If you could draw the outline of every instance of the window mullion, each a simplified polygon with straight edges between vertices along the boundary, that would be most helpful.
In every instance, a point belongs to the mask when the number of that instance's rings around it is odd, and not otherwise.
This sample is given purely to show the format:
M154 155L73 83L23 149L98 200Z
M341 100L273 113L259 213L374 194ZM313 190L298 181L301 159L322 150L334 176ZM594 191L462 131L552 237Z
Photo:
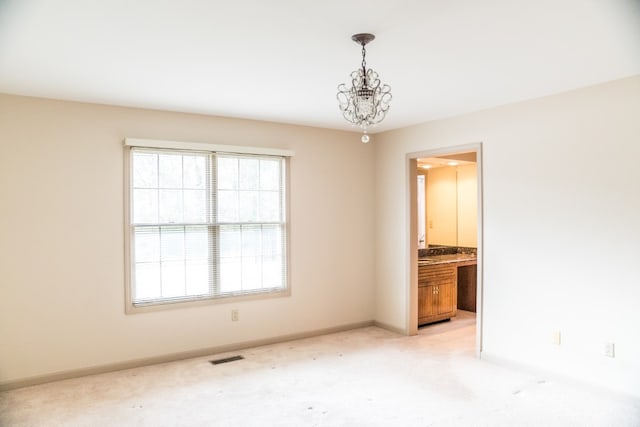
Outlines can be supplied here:
M188 296L188 281L187 283L188 275L188 270L187 237L187 228L185 218L185 201L184 197L185 185L185 170L184 155L181 158L181 203L183 230L183 270L184 290L184 294Z
M219 243L219 234L217 220L217 211L218 207L217 196L217 172L216 157L215 153L211 153L209 157L209 174L207 184L209 189L208 194L208 208L209 206L208 218L210 225L208 228L209 236L209 268L211 285L210 293L214 296L219 294L219 257L218 253Z
M158 231L158 242L159 246L158 255L159 253L158 262L159 288L160 292L160 296L162 297L163 293L162 260L162 227L160 224L160 161L158 155L155 160L156 166L156 181L157 185L156 198L156 220L159 226Z

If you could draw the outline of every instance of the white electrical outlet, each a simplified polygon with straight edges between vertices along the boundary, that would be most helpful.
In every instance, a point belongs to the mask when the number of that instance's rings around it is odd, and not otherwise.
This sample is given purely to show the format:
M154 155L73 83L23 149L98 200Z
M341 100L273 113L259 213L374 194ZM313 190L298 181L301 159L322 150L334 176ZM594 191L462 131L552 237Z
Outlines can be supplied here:
M239 310L237 309L232 309L231 312L231 320L234 321L239 321Z
M552 337L552 343L555 345L561 345L561 332L559 331L554 331Z
M607 357L615 358L615 344L612 342L606 342L604 346L604 355Z

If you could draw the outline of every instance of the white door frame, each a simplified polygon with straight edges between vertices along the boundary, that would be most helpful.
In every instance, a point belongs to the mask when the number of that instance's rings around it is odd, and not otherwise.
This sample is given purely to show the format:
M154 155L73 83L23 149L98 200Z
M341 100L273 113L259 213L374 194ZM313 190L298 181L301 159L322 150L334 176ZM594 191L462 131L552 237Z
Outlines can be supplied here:
M409 303L407 312L406 329L408 335L416 335L418 330L418 263L417 220L417 158L434 157L469 152L475 152L477 157L477 201L478 205L477 214L477 277L476 312L476 357L480 358L482 349L483 315L483 212L482 157L482 142L471 144L433 149L410 153L406 154L407 180L407 198L409 233L409 281L407 289Z

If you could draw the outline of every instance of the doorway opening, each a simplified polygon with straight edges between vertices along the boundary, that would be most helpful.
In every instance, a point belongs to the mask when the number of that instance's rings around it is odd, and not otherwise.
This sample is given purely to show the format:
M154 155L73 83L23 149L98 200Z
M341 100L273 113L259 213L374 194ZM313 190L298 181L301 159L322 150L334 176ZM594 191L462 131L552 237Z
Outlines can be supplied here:
M481 143L408 154L410 233L410 263L409 306L407 323L410 336L438 326L441 322L451 320L451 324L468 324L474 321L476 328L475 356L480 357L482 344L482 163Z

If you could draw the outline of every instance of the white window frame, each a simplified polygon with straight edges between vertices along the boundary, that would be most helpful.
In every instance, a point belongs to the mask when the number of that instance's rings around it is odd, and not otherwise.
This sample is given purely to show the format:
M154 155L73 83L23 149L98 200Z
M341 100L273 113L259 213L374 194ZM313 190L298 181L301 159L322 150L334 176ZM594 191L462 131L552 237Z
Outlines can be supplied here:
M294 154L292 150L261 147L238 146L202 143L131 138L127 138L124 142L124 210L125 272L125 313L130 314L153 311L248 300L291 296L290 270L290 220L289 207L290 159ZM222 154L240 154L272 156L284 157L284 187L285 201L284 214L285 250L284 261L286 265L284 278L285 284L284 288L275 290L255 291L218 295L212 295L208 297L181 301L160 301L152 303L135 304L133 300L133 285L132 271L133 267L132 232L133 228L131 214L132 165L131 160L133 148L142 148L205 152L212 152Z

